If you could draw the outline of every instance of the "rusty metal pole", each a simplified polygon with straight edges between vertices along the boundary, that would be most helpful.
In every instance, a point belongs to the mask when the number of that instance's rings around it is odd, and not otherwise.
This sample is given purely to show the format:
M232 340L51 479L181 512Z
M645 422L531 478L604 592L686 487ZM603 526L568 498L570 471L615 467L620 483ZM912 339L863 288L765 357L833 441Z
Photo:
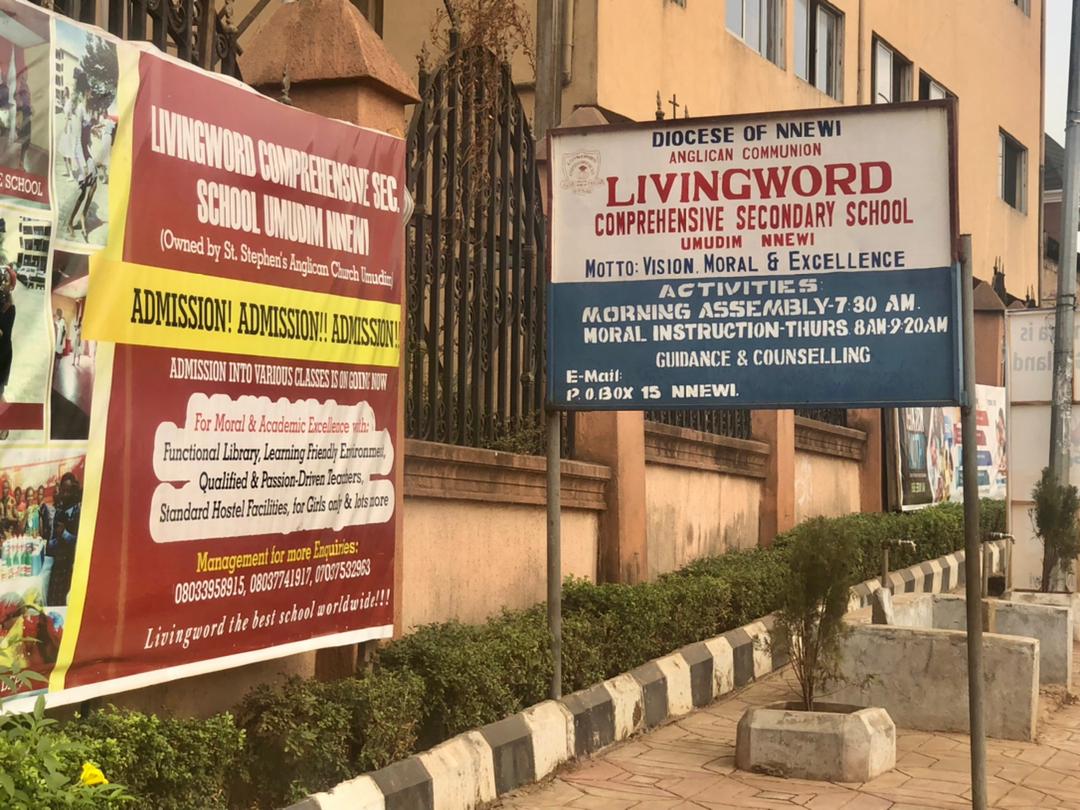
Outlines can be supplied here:
M562 628L561 603L562 589L561 566L561 413L549 406L546 412L547 458L547 607L553 669L549 692L550 699L560 699L562 692ZM534 120L534 133L539 144L547 135L548 130L559 124L561 101L561 77L558 36L560 29L560 9L562 0L537 0L537 35L536 100ZM546 255L551 256L550 245Z
M1077 234L1080 215L1080 0L1073 0L1070 61L1067 95L1065 160L1063 183L1061 241L1055 319L1053 369L1053 390L1051 410L1051 440L1049 464L1054 481L1059 485L1069 485L1071 417L1073 393L1074 328L1077 279L1076 269Z
M962 473L963 477L967 630L972 810L987 810L986 750L982 648L982 546L980 534L978 475L974 353L973 277L971 235L962 235L961 239L962 351Z

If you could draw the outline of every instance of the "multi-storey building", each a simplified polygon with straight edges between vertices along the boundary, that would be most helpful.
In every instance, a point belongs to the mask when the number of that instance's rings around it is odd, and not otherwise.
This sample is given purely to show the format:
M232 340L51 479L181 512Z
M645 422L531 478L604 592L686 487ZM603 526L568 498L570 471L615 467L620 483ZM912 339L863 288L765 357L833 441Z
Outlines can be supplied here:
M1004 273L1005 290L1017 299L1040 298L1040 167L1042 162L1043 0L660 0L562 0L565 24L561 36L564 118L577 106L595 106L614 119L648 120L656 114L658 93L663 112L698 116L954 97L959 100L959 204L961 232L972 234L976 277L992 283L996 269ZM421 49L429 40L443 0L355 0L402 66L414 65ZM520 54L514 59L514 79L528 109L533 79L531 61ZM241 18L259 3L241 0L236 7ZM535 0L521 3L530 14L535 11ZM262 20L255 20L245 34L257 31Z

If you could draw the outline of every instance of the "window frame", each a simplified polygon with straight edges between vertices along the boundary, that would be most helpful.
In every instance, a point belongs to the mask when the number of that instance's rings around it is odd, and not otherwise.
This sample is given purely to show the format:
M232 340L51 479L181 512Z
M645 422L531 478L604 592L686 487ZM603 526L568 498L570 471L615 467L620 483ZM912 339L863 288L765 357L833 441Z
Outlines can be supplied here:
M999 198L1011 208L1019 213L1026 215L1028 211L1027 199L1028 195L1028 175L1030 152L1024 144L1002 128L999 128ZM1009 146L1018 154L1019 158L1016 163L1014 182L1016 193L1016 203L1010 200L1006 194L1006 153Z
M871 76L872 104L887 103L902 103L913 99L913 83L914 63L886 40L875 33L871 39ZM891 92L893 97L885 101L879 101L878 96L878 47L888 50L890 54ZM898 59L902 62L901 66L902 74L898 76L897 71L897 63Z
M844 54L846 18L844 12L825 0L795 0L795 36L798 36L799 15L802 9L806 9L805 54L805 65L799 65L797 50L800 42L795 42L796 52L795 75L836 101L844 102ZM835 53L832 66L835 72L835 88L829 88L827 78L823 83L818 82L819 32L819 20L822 13L830 16L835 20L837 33Z
M384 29L384 0L351 0L352 3L372 26L380 38L383 37Z
M919 87L918 96L919 100L934 100L928 94L924 97L923 90L923 85L925 81L928 86L935 86L941 90L944 94L941 98L948 99L953 99L957 98L956 94L926 71L919 69Z
M768 61L781 69L786 69L786 0L725 0L725 30ZM747 38L747 7L753 3L758 9L756 43ZM739 30L731 28L730 13L735 3L739 10ZM770 36L775 39L770 43ZM775 53L770 52L770 45Z

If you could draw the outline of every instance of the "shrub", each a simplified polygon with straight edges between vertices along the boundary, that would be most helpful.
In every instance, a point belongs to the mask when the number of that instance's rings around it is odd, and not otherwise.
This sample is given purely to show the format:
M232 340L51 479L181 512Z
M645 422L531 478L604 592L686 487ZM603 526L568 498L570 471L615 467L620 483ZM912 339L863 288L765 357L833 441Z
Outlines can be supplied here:
M828 526L841 526L850 531L861 551L861 566L856 575L859 582L871 579L879 574L881 542L892 539L913 540L917 548L898 548L890 551L890 567L894 570L944 556L964 547L963 504L946 503L906 513L856 514L828 519ZM993 532L1003 532L1005 525L1005 502L983 499L980 508L980 531L985 536ZM808 523L804 523L777 537L776 546L782 548L806 529Z
M423 746L430 746L463 731L498 720L518 710L522 701L512 693L505 678L505 655L492 644L493 633L489 626L470 626L455 621L421 627L409 635L390 643L379 652L377 668L381 671L412 672L424 682L424 703L421 715L419 740Z
M98 808L113 810L129 802L130 797L123 787L108 782L96 763L89 762L87 748L60 731L56 720L46 717L44 698L39 696L32 712L23 715L5 712L4 699L0 699L0 806L14 810L91 810ZM0 656L5 661L0 666L0 694L8 695L33 686L44 680L41 675L22 668L7 639L0 639Z
M730 595L730 625L725 630L744 625L771 613L777 608L779 593L788 574L786 548L787 538L780 538L774 548L731 552L722 556L702 559L694 562L682 569L676 576L691 577L707 577L725 584Z
M291 678L280 686L261 685L249 692L237 709L237 720L245 735L246 783L238 789L245 799L282 806L348 778L351 774L348 739L350 719L346 706L324 700L325 688L323 682Z
M789 544L788 555L791 572L780 594L780 606L777 612L773 643L790 657L794 674L799 683L804 709L813 711L817 694L821 688L839 678L840 644L845 631L844 616L848 607L850 587L857 582L862 556L855 533L849 523L816 518L805 522Z
M418 718L421 714L424 700L423 681L411 672L374 672L325 684L325 699L339 701L348 708L350 717L349 739L350 745L350 762L354 773L379 769L411 754L417 743Z
M85 749L52 727L54 722L44 717L43 712L36 711L31 715L4 715L0 724L0 806L14 810L92 810L120 808L129 803L124 788L111 784L86 785L80 781L79 775L86 756Z
M240 765L240 756L243 749L243 736L230 714L219 714L204 720L163 718L134 711L109 707L67 723L65 733L85 747L90 758L109 776L125 784L139 807L153 807L157 810L223 810L229 807L229 785Z
M1049 467L1043 469L1040 479L1035 485L1032 496L1034 502L1033 513L1036 531L1044 546L1042 568L1041 591L1050 592L1055 574L1067 574L1080 552L1080 534L1077 523L1077 512L1080 508L1080 496L1076 487L1070 484L1057 484Z
M382 767L409 754L415 748L417 719L422 714L422 684L416 676L406 672L386 672L326 682L293 678L278 686L260 686L247 695L238 710L238 721L245 734L244 758L247 765L244 784L236 786L236 798L244 805L255 803L262 807L280 807L313 792L324 790L364 770Z

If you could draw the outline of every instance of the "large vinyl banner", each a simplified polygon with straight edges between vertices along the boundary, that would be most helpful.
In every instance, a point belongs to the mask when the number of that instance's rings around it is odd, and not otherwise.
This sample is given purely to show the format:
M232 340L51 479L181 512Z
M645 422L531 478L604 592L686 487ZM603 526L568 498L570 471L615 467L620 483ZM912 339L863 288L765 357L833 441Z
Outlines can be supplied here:
M919 103L555 130L551 134L551 263L548 396L551 403L570 409L923 405L959 403L958 283L950 102Z
M159 54L13 0L0 0L0 285L0 523L4 547L0 567L0 656L46 675L49 701L65 702L310 649L388 636L391 632L401 310L405 148L402 140L298 111Z

